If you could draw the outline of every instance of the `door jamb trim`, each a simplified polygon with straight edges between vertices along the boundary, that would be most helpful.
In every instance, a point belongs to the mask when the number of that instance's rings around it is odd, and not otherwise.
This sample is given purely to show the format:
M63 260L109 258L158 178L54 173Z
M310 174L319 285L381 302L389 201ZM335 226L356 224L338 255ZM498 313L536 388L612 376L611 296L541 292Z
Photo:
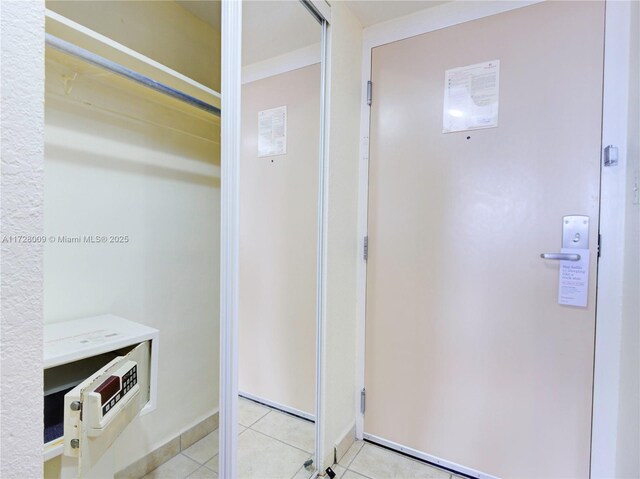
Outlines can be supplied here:
M605 13L604 67L602 130L602 147L612 144L619 147L619 166L603 168L601 159L600 209L599 232L604 239L605 247L601 248L597 275L595 352L594 365L590 478L616 477L618 422L618 410L620 386L620 352L623 312L622 292L624 275L624 265L626 190L626 166L629 95L631 2L606 1Z

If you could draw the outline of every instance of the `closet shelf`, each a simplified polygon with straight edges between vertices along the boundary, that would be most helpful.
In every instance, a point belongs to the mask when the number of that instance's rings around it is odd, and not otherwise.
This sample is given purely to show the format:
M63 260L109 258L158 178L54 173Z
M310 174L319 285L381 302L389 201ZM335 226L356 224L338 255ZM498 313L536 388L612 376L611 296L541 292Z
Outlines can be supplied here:
M46 29L47 33L87 50L112 62L116 63L182 92L204 102L220 108L221 104L221 97L220 93L164 65L117 42L69 19L57 13L46 9Z

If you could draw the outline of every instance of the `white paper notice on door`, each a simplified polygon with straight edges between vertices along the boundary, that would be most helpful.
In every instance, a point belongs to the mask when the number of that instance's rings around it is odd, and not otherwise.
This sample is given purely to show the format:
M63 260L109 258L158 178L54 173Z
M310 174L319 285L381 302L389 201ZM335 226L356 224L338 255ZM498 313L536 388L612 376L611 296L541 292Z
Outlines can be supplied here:
M564 305L586 307L588 303L589 273L589 249L584 249L561 248L562 253L576 254L580 255L580 260L576 261L560 261L559 282L558 303Z
M258 112L258 157L264 157L287 154L287 106L283 106Z
M445 71L445 86L443 120L443 133L497 127L498 123L499 91L499 72L500 64L499 59L473 65L451 69Z

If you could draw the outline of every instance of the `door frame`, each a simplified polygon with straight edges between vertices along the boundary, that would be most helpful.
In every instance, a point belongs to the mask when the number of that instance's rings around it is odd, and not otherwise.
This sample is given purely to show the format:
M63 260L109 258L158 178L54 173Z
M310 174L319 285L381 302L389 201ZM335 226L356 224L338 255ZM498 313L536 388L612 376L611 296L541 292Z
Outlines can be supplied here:
M611 167L601 166L600 212L599 231L603 238L597 275L595 353L592 418L590 475L591 479L613 477L616 463L622 306L624 225L628 106L629 99L628 82L629 76L630 2L605 1L605 43L602 134L602 145L616 145L619 152L619 165ZM532 5L543 1L493 1L474 2L472 6L456 2L444 4L407 16L363 29L362 84L358 199L358 236L357 299L356 312L357 334L356 398L354 402L356 413L356 438L364 438L364 415L361 411L361 392L365 387L365 340L367 263L364 259L364 239L367 235L369 158L370 110L366 85L370 79L372 51L375 47L451 26ZM383 441L385 445L412 455L480 477L479 473L388 441Z

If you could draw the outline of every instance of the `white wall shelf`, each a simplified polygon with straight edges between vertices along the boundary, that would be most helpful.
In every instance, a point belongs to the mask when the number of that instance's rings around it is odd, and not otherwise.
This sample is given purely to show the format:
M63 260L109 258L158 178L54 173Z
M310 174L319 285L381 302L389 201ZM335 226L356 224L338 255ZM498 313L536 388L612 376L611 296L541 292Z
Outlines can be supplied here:
M221 94L183 74L172 69L130 48L65 17L57 13L46 9L46 32L98 55L117 63L166 85L181 91L196 98L219 108L221 104Z

